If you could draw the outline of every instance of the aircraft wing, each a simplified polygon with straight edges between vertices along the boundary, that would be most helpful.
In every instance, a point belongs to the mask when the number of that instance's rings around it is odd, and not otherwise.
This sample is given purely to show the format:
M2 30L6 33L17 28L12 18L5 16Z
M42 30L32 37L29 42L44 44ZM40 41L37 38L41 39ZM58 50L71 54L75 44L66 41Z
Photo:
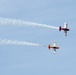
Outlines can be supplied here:
M67 31L64 31L64 35L67 36Z
M56 54L56 49L54 49L53 52L53 54Z
M54 42L53 46L56 46L56 42Z
M68 26L68 24L66 23L64 23L64 28L67 28Z

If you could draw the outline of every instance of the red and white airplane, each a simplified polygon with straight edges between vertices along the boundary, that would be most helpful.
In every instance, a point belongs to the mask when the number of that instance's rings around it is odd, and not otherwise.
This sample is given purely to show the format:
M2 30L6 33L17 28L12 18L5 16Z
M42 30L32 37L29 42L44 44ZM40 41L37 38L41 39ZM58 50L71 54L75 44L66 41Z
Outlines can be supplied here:
M51 48L53 48L53 53L56 54L56 49L60 49L59 48L56 44L56 42L54 42L53 46L51 46L49 43L48 47L49 51Z
M68 23L64 23L64 27L63 29L60 25L59 27L59 31L64 30L64 35L67 36L67 31L71 30L69 29L68 28Z

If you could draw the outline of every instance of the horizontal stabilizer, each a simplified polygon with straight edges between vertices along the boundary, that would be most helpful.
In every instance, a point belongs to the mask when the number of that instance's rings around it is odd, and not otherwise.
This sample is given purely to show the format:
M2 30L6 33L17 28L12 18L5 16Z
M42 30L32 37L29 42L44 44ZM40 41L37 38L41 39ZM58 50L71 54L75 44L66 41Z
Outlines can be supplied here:
M61 31L61 26L59 26L59 31Z
M49 51L51 47L49 43L48 48Z

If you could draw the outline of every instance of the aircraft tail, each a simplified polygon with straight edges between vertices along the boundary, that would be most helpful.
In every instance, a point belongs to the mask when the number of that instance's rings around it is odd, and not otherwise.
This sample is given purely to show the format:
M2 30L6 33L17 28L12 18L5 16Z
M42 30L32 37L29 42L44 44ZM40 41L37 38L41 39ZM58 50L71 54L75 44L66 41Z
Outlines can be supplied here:
M51 46L49 43L48 48L49 51L51 47Z
M59 26L59 31L61 31L61 26Z

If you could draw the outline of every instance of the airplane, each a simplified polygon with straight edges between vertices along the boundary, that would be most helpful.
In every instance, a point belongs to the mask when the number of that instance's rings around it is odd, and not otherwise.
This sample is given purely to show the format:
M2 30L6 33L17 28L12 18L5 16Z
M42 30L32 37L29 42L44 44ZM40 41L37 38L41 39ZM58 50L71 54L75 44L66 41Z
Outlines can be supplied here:
M53 53L56 54L56 49L60 49L59 48L56 44L56 42L54 42L53 46L51 46L49 43L48 48L49 51L51 48L53 48Z
M63 29L60 25L59 27L59 31L63 30L64 31L64 35L67 36L67 31L71 30L69 29L68 28L68 23L64 23L64 27Z

